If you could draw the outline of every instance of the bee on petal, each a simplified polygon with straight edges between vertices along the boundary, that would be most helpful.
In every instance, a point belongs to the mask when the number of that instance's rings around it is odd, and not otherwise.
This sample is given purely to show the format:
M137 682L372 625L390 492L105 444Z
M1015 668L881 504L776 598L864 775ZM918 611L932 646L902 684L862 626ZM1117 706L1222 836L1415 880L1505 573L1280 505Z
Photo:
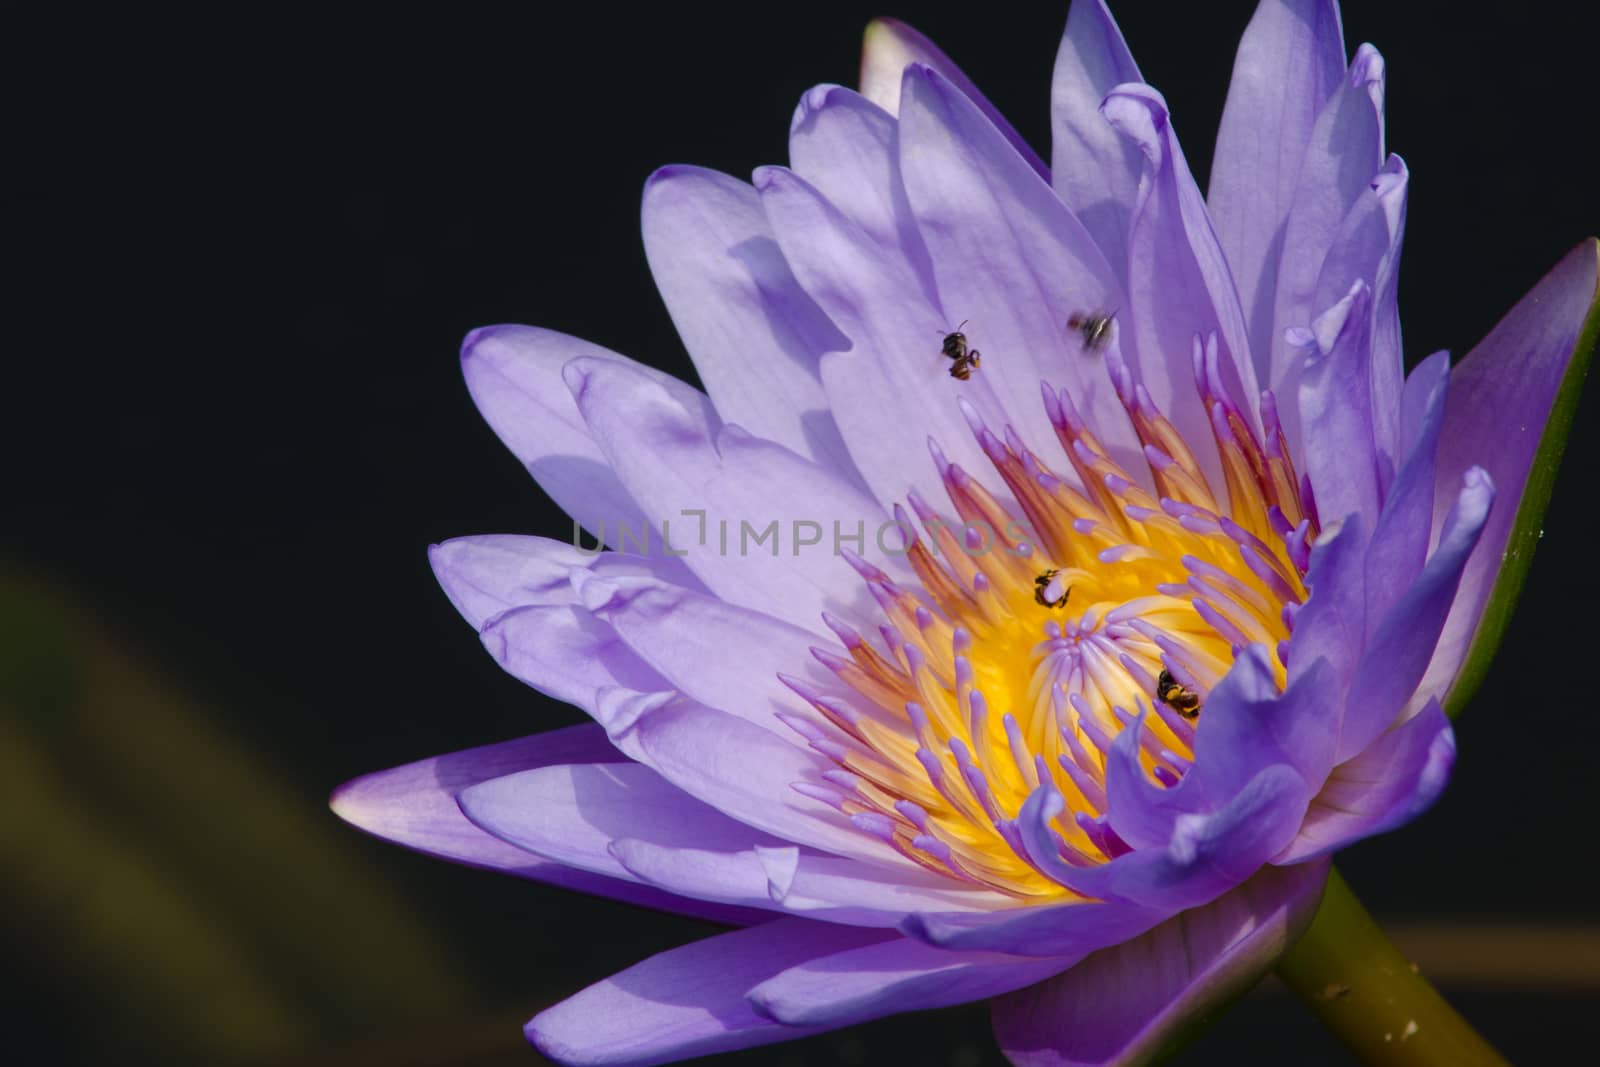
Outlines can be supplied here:
M965 381L969 379L972 371L979 368L981 364L981 353L975 348L970 348L965 334L961 332L968 320L963 320L956 329L944 335L941 350L942 355L952 361L948 372L958 380Z
M966 336L962 331L968 320L963 320L954 330L944 335L941 349L942 355L953 361L959 361L967 357L968 351L968 345Z
M1067 320L1067 328L1078 333L1081 339L1084 352L1098 352L1109 342L1115 316L1117 312L1114 310L1109 312L1096 311L1092 312L1077 311Z

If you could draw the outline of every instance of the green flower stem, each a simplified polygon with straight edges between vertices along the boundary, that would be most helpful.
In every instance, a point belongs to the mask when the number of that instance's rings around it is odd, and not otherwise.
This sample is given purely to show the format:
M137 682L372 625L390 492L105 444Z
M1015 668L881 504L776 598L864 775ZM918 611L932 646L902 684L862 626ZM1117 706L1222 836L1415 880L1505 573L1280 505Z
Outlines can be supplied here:
M1507 1060L1486 1043L1394 946L1334 868L1320 906L1305 934L1278 962L1276 973L1364 1064L1406 1067L1505 1065Z

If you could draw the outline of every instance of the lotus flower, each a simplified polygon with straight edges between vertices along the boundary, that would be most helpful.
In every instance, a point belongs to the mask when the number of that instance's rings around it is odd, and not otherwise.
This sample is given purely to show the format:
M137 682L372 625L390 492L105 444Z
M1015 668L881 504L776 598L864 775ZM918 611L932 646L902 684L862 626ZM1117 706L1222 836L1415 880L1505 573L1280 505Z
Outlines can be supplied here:
M526 1030L539 1049L567 1064L647 1064L792 1038L891 1013L990 998L999 1044L1016 1063L1136 1063L1275 961L1316 910L1333 850L1412 819L1444 788L1456 751L1444 702L1459 703L1505 622L1562 437L1574 348L1596 292L1596 245L1580 245L1456 368L1439 352L1404 373L1396 296L1408 170L1384 145L1384 61L1366 44L1348 62L1333 0L1264 0L1241 41L1206 199L1197 189L1162 96L1145 83L1103 2L1077 0L1052 84L1054 159L1039 158L940 50L906 26L883 20L868 29L860 92L824 85L805 94L792 123L789 167L761 167L750 184L696 167L665 167L646 184L642 223L649 264L706 392L594 345L539 328L491 326L467 337L463 371L478 408L547 493L609 549L535 536L466 537L431 550L439 582L503 668L540 691L583 708L595 723L429 760L344 785L333 807L357 826L429 853L738 927L647 960L537 1015Z

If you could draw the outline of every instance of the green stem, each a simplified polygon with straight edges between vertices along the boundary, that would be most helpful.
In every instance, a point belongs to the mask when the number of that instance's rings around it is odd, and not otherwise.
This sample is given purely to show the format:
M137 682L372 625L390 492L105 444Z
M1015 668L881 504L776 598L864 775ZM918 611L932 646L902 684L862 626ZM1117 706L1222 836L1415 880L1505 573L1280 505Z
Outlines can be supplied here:
M1306 932L1278 963L1276 973L1364 1064L1400 1067L1506 1065L1507 1061L1478 1035L1398 950L1357 899L1336 868L1331 873L1321 905Z

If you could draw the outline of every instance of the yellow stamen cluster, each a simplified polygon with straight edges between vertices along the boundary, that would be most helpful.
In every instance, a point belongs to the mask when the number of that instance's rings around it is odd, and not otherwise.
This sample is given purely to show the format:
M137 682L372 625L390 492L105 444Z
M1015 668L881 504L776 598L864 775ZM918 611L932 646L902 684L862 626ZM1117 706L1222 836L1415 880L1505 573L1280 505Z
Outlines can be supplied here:
M1143 714L1139 759L1153 781L1170 786L1180 780L1192 761L1195 730L1204 728L1204 697L1228 671L1241 647L1259 642L1273 651L1281 686L1293 608L1305 599L1303 572L1314 527L1267 396L1262 403L1269 447L1263 448L1241 413L1218 398L1214 375L1200 374L1200 397L1210 416L1227 497L1223 508L1192 450L1139 389L1120 390L1150 469L1144 486L1114 462L1062 393L1046 400L1077 484L1055 474L1011 432L1003 441L972 417L975 432L1015 503L1003 501L964 470L936 456L957 518L947 521L919 498L911 501L924 532L907 551L921 588L903 588L871 565L855 561L887 620L883 648L830 618L850 656L817 653L853 691L852 700L816 699L815 704L843 733L821 746L840 766L827 775L830 797L862 827L932 869L1027 900L1072 898L1073 892L1042 872L1019 840L1015 819L1025 799L1046 781L1064 796L1067 810L1053 822L1062 860L1077 867L1102 863L1126 849L1104 819L1106 753L1113 740ZM1161 672L1201 705L1179 708L1161 700ZM985 547L977 529L997 536Z

